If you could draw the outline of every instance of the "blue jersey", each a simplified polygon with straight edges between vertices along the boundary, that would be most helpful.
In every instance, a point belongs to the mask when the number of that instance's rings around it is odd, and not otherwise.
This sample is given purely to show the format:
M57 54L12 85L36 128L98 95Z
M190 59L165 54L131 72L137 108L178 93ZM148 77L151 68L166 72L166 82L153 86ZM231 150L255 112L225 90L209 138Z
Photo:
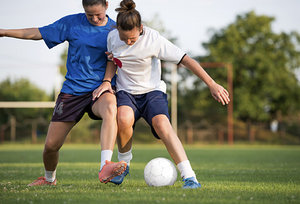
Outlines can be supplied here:
M89 23L84 13L80 13L64 17L50 25L39 28L39 29L44 41L49 49L65 41L69 42L68 54L66 68L67 66L67 71L61 92L74 95L80 95L91 92L101 84L104 77L107 63L107 57L105 53L107 50L107 37L109 32L115 28L116 24L113 20L108 17L108 21L106 26L95 26ZM115 77L112 82L112 85L115 85Z

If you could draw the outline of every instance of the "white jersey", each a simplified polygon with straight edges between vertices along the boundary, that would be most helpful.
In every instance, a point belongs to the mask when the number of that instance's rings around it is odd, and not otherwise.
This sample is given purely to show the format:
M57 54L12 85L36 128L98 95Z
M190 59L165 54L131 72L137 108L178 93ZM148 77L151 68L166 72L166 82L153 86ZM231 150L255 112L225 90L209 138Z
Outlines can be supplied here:
M118 68L117 73L117 91L123 90L134 95L147 93L156 90L166 93L166 86L165 82L161 80L161 64L160 60L171 62L177 64L179 64L182 59L185 55L183 51L162 36L156 31L148 27L144 26L142 35L140 35L138 40L131 46L120 40L119 34L117 29L110 32L108 36L107 42L108 51L112 52L113 56L119 59L122 63L122 68Z

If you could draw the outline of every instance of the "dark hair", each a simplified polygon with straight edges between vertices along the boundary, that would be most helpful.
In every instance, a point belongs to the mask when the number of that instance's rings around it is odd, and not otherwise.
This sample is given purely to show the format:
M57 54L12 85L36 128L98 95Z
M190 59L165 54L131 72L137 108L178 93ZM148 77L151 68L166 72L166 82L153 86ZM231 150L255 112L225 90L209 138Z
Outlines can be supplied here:
M100 4L104 6L106 6L106 4L107 0L82 0L82 3L83 7L92 6Z
M132 0L124 0L120 2L120 7L114 10L118 12L117 19L117 27L125 31L128 31L133 29L136 27L140 28L142 24L141 20L141 16L139 12L135 9L136 5L134 1Z

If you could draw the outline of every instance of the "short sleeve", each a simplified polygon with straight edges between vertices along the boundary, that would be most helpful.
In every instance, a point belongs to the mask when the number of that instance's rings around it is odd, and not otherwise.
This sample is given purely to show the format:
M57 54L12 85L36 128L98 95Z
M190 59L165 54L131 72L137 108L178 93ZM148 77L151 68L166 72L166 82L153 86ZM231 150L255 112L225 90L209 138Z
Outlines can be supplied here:
M39 29L40 32L44 41L48 47L50 49L63 42L66 41L68 35L69 29L68 30L69 25L68 20L69 22L68 17L65 17L47 26L41 27Z
M173 63L178 64L180 63L182 59L186 54L185 52L184 52L179 48L168 40L162 36L160 34L159 38L160 46L158 57L159 59Z
M107 52L112 52L112 32L114 31L112 31L108 34L107 41ZM112 60L107 58L108 61L112 61Z
M110 52L112 51L112 46L111 41L112 35L112 31L108 34L107 41L107 51Z

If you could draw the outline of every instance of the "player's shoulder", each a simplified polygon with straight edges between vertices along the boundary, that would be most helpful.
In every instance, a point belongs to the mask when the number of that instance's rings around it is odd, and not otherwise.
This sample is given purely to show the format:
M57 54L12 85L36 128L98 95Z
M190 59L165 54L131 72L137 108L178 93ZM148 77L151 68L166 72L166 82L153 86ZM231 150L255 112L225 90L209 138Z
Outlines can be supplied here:
M75 13L77 14L72 14L64 16L63 19L68 19L73 20L77 18L79 19L85 17L85 14L83 13Z
M117 29L114 29L110 31L108 35L108 38L115 38L119 36L118 31Z
M161 37L160 33L156 30L152 28L145 26L143 26L143 36L144 34L146 38L150 40L150 39L155 41L159 39Z
M161 34L156 30L147 26L143 26L143 32L145 35L152 36L158 36Z
M61 18L60 21L66 23L75 24L73 23L80 22L83 18L84 20L85 14L83 13L76 13L78 14L73 14L67 15Z
M107 15L108 20L106 28L107 27L109 27L109 31L111 31L115 29L116 29L116 22Z

